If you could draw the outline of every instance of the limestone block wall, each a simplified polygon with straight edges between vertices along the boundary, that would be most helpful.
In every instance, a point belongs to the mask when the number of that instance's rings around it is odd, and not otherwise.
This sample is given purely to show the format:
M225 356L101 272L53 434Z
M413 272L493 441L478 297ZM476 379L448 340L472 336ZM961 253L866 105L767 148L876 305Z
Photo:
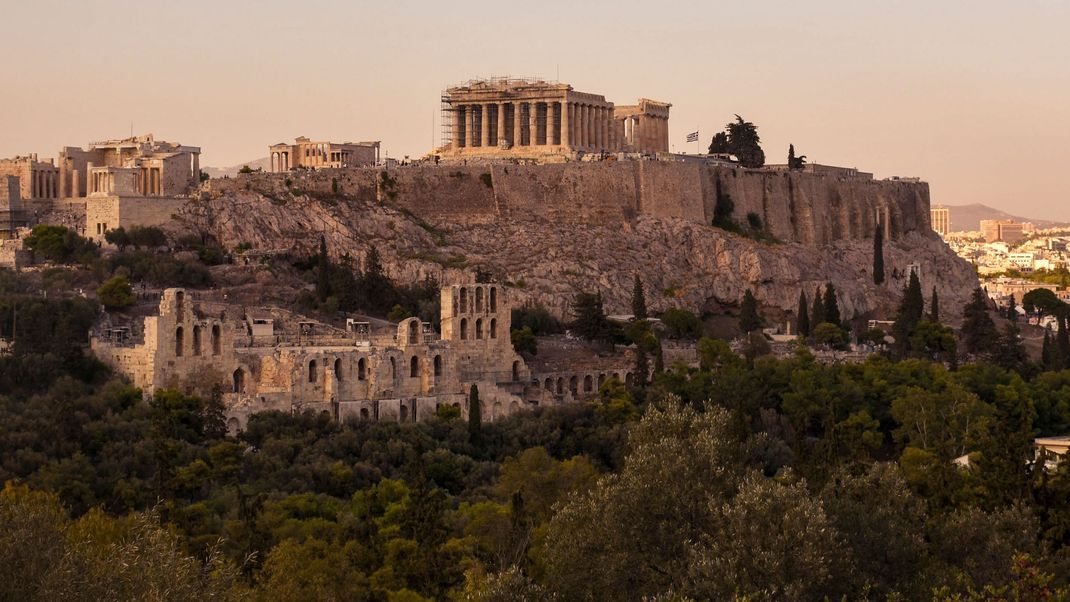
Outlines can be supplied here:
M164 197L102 196L86 198L86 235L91 239L102 241L105 232L120 227L129 228L133 226L160 226L166 224L190 200L185 198Z

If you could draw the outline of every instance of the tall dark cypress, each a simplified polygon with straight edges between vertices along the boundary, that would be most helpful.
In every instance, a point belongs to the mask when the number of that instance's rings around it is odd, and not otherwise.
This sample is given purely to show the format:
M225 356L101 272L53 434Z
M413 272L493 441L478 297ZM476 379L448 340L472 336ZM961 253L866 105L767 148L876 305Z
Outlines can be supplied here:
M809 318L809 308L807 299L804 291L800 290L799 302L798 306L797 315L796 330L798 334L807 337L811 335L811 326Z
M940 319L939 300L937 291L935 286L933 286L930 307L929 320L935 323L939 323Z
M835 325L840 326L842 320L840 311L838 305L837 294L834 286L831 282L827 282L823 303L824 309L824 321Z
M749 333L760 328L762 324L761 318L757 314L757 302L751 290L746 289L741 305L739 323L740 329L745 333Z
M325 239L321 234L320 241L320 247L317 262L317 277L316 291L317 297L320 302L324 302L330 295L330 268Z
M1044 370L1049 371L1059 370L1061 362L1054 344L1052 340L1050 329L1045 327L1042 348L1041 361L1041 365Z
M635 321L648 319L648 313L646 304L644 287L639 275L635 274L632 298L632 309Z
M883 228L880 222L877 221L874 237L873 262L873 280L875 284L879 285L883 283L885 279L885 275L883 249Z
M983 290L979 287L974 290L970 301L964 309L964 319L961 331L967 352L977 354L988 354L992 352L998 333L995 325L988 313L988 300Z
M1062 368L1066 369L1070 369L1070 316L1065 311L1059 318L1059 328L1057 336L1057 344L1058 352Z
M470 441L475 445L479 442L481 435L481 404L478 391L476 384L472 384L470 389L469 400L469 413L468 428Z
M825 307L822 299L821 288L819 285L816 291L815 291L811 314L809 315L811 332L820 324L826 322L825 315Z

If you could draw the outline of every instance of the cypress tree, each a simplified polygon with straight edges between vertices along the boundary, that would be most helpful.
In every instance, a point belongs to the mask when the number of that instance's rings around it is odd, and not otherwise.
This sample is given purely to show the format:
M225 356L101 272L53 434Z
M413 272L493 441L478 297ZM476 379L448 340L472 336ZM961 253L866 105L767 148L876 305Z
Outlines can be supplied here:
M1017 320L1018 315L1016 310L1017 302L1014 294L1011 294L1009 304L1005 316L1008 319L1013 320Z
M826 322L825 315L825 308L822 299L820 286L815 290L813 305L809 318L811 333L819 324Z
M793 144L789 144L788 158L787 163L789 171L796 168L796 161L795 150Z
M330 268L325 239L321 234L319 253L317 261L317 275L316 294L319 301L324 302L330 295Z
M655 374L659 374L664 372L664 358L663 351L662 347L659 342L655 352L654 371Z
M940 321L939 300L937 291L935 285L932 290L932 294L931 298L929 320L935 323L939 323Z
M873 264L873 280L875 284L879 285L883 283L885 279L885 275L883 251L883 228L879 221L876 226L874 237Z
M1050 329L1045 327L1042 347L1041 362L1042 368L1047 371L1059 370L1061 363L1053 343L1051 336Z
M648 318L644 287L639 275L635 274L633 292L631 301L633 314L635 320L644 320Z
M962 334L967 352L976 354L990 353L998 335L995 325L988 312L988 303L984 291L978 287L973 293L970 301L964 309L964 320L962 328Z
M642 389L646 387L649 373L649 360L646 351L641 343L636 345L635 369L634 384L637 389Z
M796 329L798 334L806 337L810 336L811 328L808 312L809 312L808 302L804 291L800 290L799 303L797 313L797 318Z
M745 333L749 333L761 327L761 320L757 312L757 303L751 290L747 289L742 300L739 321L740 329Z
M1060 363L1062 368L1066 369L1070 369L1070 317L1065 311L1058 319L1059 323L1059 328L1057 336L1057 346Z
M476 384L472 384L470 389L469 400L469 412L468 429L470 442L476 444L479 442L481 434L481 404Z
M841 327L842 320L838 304L836 292L833 284L830 281L826 286L823 304L824 308L824 321Z
M917 326L924 316L924 299L917 273L912 271L907 285L904 289L903 294L892 330L896 343L896 348L901 354L905 354L909 346L909 341Z

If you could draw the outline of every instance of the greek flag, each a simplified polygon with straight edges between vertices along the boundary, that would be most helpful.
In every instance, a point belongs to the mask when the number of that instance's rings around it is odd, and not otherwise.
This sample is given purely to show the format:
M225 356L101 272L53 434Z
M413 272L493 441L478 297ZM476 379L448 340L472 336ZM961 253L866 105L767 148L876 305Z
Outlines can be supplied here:
M687 135L687 141L688 143L693 142L698 142L699 132L697 131L694 132Z

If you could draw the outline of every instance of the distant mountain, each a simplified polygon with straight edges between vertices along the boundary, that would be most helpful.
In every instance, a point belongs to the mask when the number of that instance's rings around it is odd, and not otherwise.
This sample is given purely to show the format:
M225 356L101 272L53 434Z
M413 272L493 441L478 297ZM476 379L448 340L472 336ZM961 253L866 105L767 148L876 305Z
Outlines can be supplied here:
M271 164L269 156L258 159L242 163L229 167L220 168L210 167L203 167L202 170L212 178L233 177L238 174L239 170L246 165L255 170L259 167L266 171L270 170Z
M971 204L959 206L946 205L950 210L950 230L955 231L980 231L980 220L998 219L1003 220L1013 220L1019 222L1030 222L1041 228L1060 227L1070 225L1064 222L1017 216L982 204Z

